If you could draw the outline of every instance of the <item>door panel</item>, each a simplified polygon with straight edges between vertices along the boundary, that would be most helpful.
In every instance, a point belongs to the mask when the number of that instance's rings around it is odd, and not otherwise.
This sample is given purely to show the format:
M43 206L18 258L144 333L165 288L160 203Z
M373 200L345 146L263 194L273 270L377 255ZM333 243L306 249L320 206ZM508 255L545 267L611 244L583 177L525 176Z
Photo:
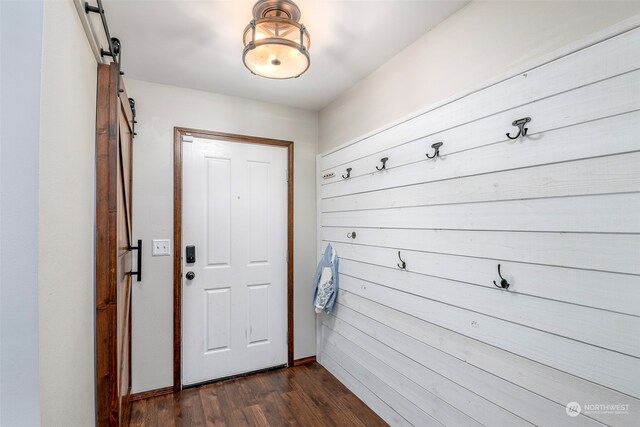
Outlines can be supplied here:
M196 246L196 262L188 264L183 257L182 311L183 384L191 384L286 364L287 354L287 148L196 138L191 142L183 143L182 251L187 244ZM196 275L191 281L185 277L188 271Z
M207 166L207 216L206 233L208 238L206 256L207 254L208 266L223 266L228 267L230 263L231 250L230 246L231 242L231 231L230 227L231 215L231 165L230 159L212 158L206 158Z
M254 345L269 342L269 306L263 302L269 301L269 288L270 284L263 284L259 285L252 285L248 286L249 333L248 345Z
M269 224L268 207L269 195L268 186L269 182L268 178L270 165L268 163L256 162L247 162L248 194L248 200L249 206L248 210L249 222L248 234L249 248L249 264L268 262L268 232Z
M118 207L117 211L118 219L117 231L118 235L118 255L120 262L118 262L117 302L117 318L118 356L117 360L119 392L120 413L123 414L121 425L128 425L128 419L130 408L129 398L131 387L131 289L132 253L130 249L133 245L132 236L132 141L133 143L131 124L128 119L121 98L118 133L118 158L120 167L118 171L117 192Z
M206 318L207 336L208 338L205 352L222 351L230 349L231 321L230 292L230 288L214 289L206 290L206 299L207 307Z

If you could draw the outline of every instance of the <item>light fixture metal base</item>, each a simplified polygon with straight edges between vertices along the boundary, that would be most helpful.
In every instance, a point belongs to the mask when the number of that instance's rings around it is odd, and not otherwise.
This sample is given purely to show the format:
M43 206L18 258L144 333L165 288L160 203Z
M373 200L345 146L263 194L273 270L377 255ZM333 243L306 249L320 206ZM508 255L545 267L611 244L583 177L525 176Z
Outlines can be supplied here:
M300 20L301 14L300 10L294 2L290 0L260 0L253 6L253 15L254 19L258 19L266 17L280 17L289 19L297 22Z

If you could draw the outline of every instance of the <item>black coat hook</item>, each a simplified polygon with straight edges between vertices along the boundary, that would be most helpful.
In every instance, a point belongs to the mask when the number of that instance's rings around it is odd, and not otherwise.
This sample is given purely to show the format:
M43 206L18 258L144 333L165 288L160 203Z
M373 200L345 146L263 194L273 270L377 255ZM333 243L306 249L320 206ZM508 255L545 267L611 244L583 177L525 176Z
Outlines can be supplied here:
M435 150L433 155L431 156L428 154L426 154L426 157L430 159L433 159L440 156L439 149L440 151L440 147L444 144L442 142L438 142L431 145L431 147Z
M501 267L499 263L498 265L498 273L500 277L500 282L499 286L494 280L493 282L496 287L504 289L508 289L510 286L509 282L501 276Z
M347 179L350 178L350 173L351 175L352 168L348 168L346 169L347 175L345 176L346 175L342 175L343 179Z
M347 238L355 239L356 237L356 232L354 231L352 232L351 232L347 234Z
M401 262L397 264L400 269L406 270L406 262L403 260L402 259L400 255L400 251L398 251L398 257L400 261Z
M520 137L520 136L524 136L523 137L527 135L528 128L524 127L527 123L531 122L531 118L529 117L524 117L526 118L519 119L512 122L512 125L518 127L519 131L517 135L513 137L508 133L505 135L510 139L516 139Z
M388 161L388 157L385 157L380 160L382 163L382 167L377 167L376 165L376 169L380 171L386 169L386 162Z

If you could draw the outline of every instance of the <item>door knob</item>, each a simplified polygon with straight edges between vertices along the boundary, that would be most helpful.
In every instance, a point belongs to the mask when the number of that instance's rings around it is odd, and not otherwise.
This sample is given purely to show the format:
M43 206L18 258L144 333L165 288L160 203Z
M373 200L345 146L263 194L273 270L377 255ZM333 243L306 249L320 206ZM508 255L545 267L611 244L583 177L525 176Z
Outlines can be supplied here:
M191 271L190 271L186 273L186 279L189 280L193 280L195 277L195 273Z

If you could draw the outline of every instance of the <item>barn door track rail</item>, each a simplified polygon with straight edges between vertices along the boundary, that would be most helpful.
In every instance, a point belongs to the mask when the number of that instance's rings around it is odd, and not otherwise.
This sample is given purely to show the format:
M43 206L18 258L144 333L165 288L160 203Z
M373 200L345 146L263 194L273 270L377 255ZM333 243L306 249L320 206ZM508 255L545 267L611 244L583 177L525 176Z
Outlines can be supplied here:
M108 45L108 49L100 48L100 55L102 58L107 57L111 58L118 66L118 71L120 76L124 75L122 68L122 45L119 39L111 36L106 18L105 11L101 0L96 0L98 6L93 6L87 1L84 2L84 10L86 14L93 13L99 14ZM128 99L133 115L133 124L132 135L136 137L135 128L136 121L135 102L132 97ZM124 89L120 87L120 79L118 82L118 95L124 93Z

